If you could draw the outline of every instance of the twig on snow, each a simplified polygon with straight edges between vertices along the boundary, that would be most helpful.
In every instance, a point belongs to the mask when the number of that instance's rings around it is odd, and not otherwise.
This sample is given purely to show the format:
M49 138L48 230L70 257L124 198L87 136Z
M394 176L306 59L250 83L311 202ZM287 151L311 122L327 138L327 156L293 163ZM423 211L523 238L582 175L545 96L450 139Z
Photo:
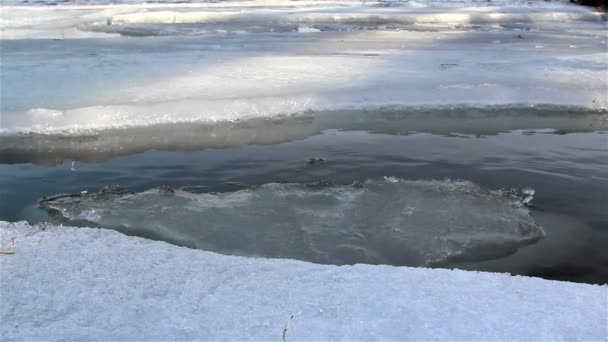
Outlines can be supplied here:
M290 326L290 324L294 316L292 313L291 315L287 322L282 334L282 342L287 342L286 339L287 333Z

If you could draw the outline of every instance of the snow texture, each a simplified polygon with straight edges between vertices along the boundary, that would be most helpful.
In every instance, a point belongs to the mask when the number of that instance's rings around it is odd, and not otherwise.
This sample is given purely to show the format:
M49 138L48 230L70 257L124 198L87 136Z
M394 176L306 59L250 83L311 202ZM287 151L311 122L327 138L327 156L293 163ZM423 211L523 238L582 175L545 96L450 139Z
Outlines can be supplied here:
M127 236L111 230L49 226L30 226L25 223L2 223L0 225L1 249L15 254L0 256L0 326L3 340L279 340L288 318L294 315L287 334L287 341L316 340L512 340L531 341L564 340L607 341L608 288L597 286L488 273L381 266L326 266L288 260L253 259L220 255Z

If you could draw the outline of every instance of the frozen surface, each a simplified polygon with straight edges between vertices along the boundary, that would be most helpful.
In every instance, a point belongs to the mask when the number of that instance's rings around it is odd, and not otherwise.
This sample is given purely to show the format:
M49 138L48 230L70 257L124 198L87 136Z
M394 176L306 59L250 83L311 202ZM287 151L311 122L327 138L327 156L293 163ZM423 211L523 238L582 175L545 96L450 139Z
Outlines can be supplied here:
M461 108L506 105L522 108L542 104L599 111L608 109L608 34L603 14L562 1L424 2L399 2L239 1L185 4L104 4L100 1L93 5L71 3L55 6L3 6L0 15L2 54L2 85L0 111L0 135L30 133L80 136L94 134L102 130L131 130L148 126L190 124L217 124L262 118L269 119L314 111L375 110L381 108L399 108L456 106Z
M349 110L307 113L291 116L278 116L271 119L257 118L246 120L192 124L162 124L128 129L116 129L85 133L44 135L38 134L0 135L0 162L11 163L29 161L48 164L55 164L67 159L82 161L105 159L115 156L137 153L152 149L169 151L194 150L209 148L227 148L245 144L275 144L305 138L331 130L350 131L366 131L372 133L399 135L417 133L483 135L493 135L514 130L536 130L566 133L608 130L608 113L578 108L563 108L551 106L539 106L527 108L508 106L494 106L481 108L424 107L390 108L375 111Z
M329 129L352 129L401 134L413 131L473 133L548 127L567 130L605 129L608 104L608 32L603 14L562 1L244 1L146 4L139 1L80 1L29 3L5 0L0 9L0 159L29 153L47 158L139 152L156 147L186 149L287 141ZM187 340L280 340L287 318L294 313L287 340L608 340L607 288L495 274L380 266L325 266L290 260L226 256L123 235L111 230L0 222L0 249L15 254L0 254L0 339L5 340ZM273 184L226 194L199 193L196 189L154 189L134 195L114 192L54 198L43 203L69 224L108 226L128 232L213 250L229 247L231 253L294 257L322 262L331 256L341 262L386 262L381 257L408 257L406 264L429 265L456 259L477 260L507 254L542 237L542 232L513 193L487 191L465 182L408 182L391 178L349 186ZM376 246L357 221L362 216L373 217L381 231ZM211 240L199 238L201 221L211 228L204 232ZM521 116L503 115L506 107ZM297 223L282 228L280 222Z
M326 266L287 260L252 259L220 255L127 236L109 230L47 226L31 227L24 223L2 223L0 227L1 249L15 253L0 256L0 286L2 297L0 304L1 339L6 340L91 340L280 340L288 317L294 315L287 334L287 341L316 340L531 340L605 341L607 337L608 289L604 287L487 273L380 266Z
M387 177L383 180L370 180L347 186L324 184L266 184L255 188L225 193L206 193L197 188L172 189L158 188L135 194L110 188L99 193L60 196L42 200L40 206L69 224L94 225L201 249L230 254L296 259L327 264L348 264L363 263L417 266L428 265L447 265L451 262L488 260L512 254L521 247L543 238L543 230L537 226L524 205L532 200L534 190L490 191L469 182L459 181L410 181Z

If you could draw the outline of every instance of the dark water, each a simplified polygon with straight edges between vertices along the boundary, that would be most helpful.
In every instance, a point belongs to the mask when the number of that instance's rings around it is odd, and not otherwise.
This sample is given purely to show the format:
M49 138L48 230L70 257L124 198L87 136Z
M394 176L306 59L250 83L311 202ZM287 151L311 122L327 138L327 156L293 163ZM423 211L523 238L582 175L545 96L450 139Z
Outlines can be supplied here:
M270 183L319 183L339 186L391 177L407 180L467 180L487 189L533 188L536 192L531 209L532 218L545 230L546 236L539 241L521 248L514 254L439 266L514 273L553 279L602 284L608 281L608 133L593 123L605 124L602 114L583 114L543 113L510 116L504 113L480 115L468 112L467 119L444 112L429 121L427 113L411 114L406 118L392 114L354 116L346 113L347 121L336 112L324 119L317 116L305 120L244 123L233 125L170 130L160 128L98 136L72 138L45 136L4 137L0 149L0 218L7 221L26 220L31 222L50 221L74 225L79 222L62 222L39 207L38 200L43 197L64 193L96 192L108 185L119 185L134 193L162 186L173 188L189 187L203 193L232 192ZM372 212L361 216L359 225L372 224L379 214ZM390 259L393 265L410 265L397 259ZM142 233L130 233L149 238L160 238ZM559 129L538 129L548 124ZM519 126L533 128L522 131ZM363 126L374 129L361 130Z
M101 160L78 161L66 160L53 166L23 162L22 158L11 160L6 152L1 158L5 164L0 165L0 219L10 221L26 219L31 222L54 220L36 206L39 198L60 193L95 192L108 185L119 185L136 192L165 185L174 188L197 185L206 192L228 192L268 183L281 182L297 183L326 182L345 184L390 176L413 180L450 179L468 180L488 189L524 188L532 187L536 192L531 210L533 218L545 229L546 235L541 241L522 248L513 255L496 259L457 264L458 268L507 272L553 279L593 283L608 283L608 168L608 133L599 131L565 133L553 130L516 131L494 134L438 134L422 133L400 134L371 133L367 131L325 129L306 138L282 143L189 151L149 151L113 157L100 155Z

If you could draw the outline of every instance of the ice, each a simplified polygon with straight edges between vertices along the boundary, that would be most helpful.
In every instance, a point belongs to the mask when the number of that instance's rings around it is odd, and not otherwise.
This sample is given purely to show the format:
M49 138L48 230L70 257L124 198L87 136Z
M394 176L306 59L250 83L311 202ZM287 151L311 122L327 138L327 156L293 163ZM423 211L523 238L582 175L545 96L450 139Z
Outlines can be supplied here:
M409 15L405 13L376 13L371 15L357 12L323 13L318 12L289 14L275 11L273 12L265 11L245 13L237 12L189 12L158 11L141 13L116 15L109 19L111 24L154 23L170 23L174 24L185 23L231 22L235 21L240 22L305 23L323 24L334 23L368 24L391 23L419 24L430 23L471 24L490 23L507 21L562 20L592 20L599 21L599 16L586 13L552 13L548 15L512 15L497 13L493 15L479 14L467 14L461 13L451 14L445 13L421 15L417 14Z
M339 23L358 24L427 24L445 23L452 24L493 24L509 22L571 21L585 21L600 22L602 18L601 14L573 7L564 7L564 11L535 11L534 9L524 12L520 10L512 11L501 9L494 9L464 8L459 11L429 10L419 11L403 10L399 8L381 9L372 9L366 8L351 10L325 10L313 9L308 11L278 10L254 10L245 12L241 11L168 11L164 10L139 12L115 15L108 19L108 24L178 24L236 22L250 22L279 24L294 23L319 24Z
M270 119L314 111L378 110L388 107L478 107L503 105L523 108L545 104L599 111L608 109L606 73L608 68L607 29L601 13L561 1L528 3L524 1L452 2L431 1L427 3L395 2L237 1L185 4L128 4L105 5L100 0L95 6L73 3L55 6L3 6L0 15L2 54L2 83L11 85L2 88L0 106L0 134L77 135L85 136L105 130L129 130L151 126L195 123L203 125L264 118Z
M608 52L605 14L561 1L243 1L142 3L138 0L42 2L34 5L5 0L0 9L0 161L83 159L160 149L193 149L288 141L336 128L400 134L414 131L480 133L496 133L511 129L550 128L572 131L606 129ZM295 340L607 340L607 288L485 273L363 265L337 267L290 260L233 257L126 236L110 230L0 222L0 257L0 340L280 340L287 319L293 315L286 337ZM269 184L230 193L208 193L186 189L158 188L132 194L115 188L98 193L83 193L43 200L40 204L67 225L111 227L122 232L223 253L345 264L360 263L443 266L498 259L542 238L543 231L528 214L534 191L492 191L461 181L406 181L386 174L387 178L348 185Z
M315 340L504 340L526 341L547 340L582 341L603 341L608 338L606 328L608 287L496 274L448 270L363 265L347 266L327 266L289 260L255 259L226 256L123 235L109 230L0 222L0 250L13 251L14 255L0 255L0 285L2 300L0 306L1 340L280 340L287 321L293 315L286 337L288 341Z
M308 26L299 26L297 29L298 32L307 33L314 33L322 31L320 29Z
M103 131L78 129L52 134L40 134L0 135L0 162L7 163L33 162L47 164L57 164L67 159L85 161L106 159L114 156L133 154L151 149L171 151L182 150L196 150L208 148L228 148L245 144L272 144L301 139L332 130L351 131L365 131L374 133L402 135L416 133L483 135L493 135L514 130L536 130L567 133L597 130L608 130L608 114L600 111L592 111L582 108L547 106L522 107L518 106L492 106L488 107L428 107L385 108L377 110L350 110L319 112L309 112L290 116L280 115L270 118L266 117L243 119L233 121L223 120L198 124L184 123L162 124ZM46 127L39 126L42 131L49 131Z
M98 193L63 195L41 200L40 206L64 223L111 228L127 233L168 241L180 245L230 254L298 259L320 263L346 264L363 263L409 265L413 266L446 265L457 262L486 260L512 254L521 247L543 238L543 230L536 225L522 201L533 196L515 191L489 191L466 181L408 181L386 176L385 180L370 180L346 186L326 184L266 184L255 188L225 193L195 193L187 190L160 188L132 194L121 189L109 188Z

